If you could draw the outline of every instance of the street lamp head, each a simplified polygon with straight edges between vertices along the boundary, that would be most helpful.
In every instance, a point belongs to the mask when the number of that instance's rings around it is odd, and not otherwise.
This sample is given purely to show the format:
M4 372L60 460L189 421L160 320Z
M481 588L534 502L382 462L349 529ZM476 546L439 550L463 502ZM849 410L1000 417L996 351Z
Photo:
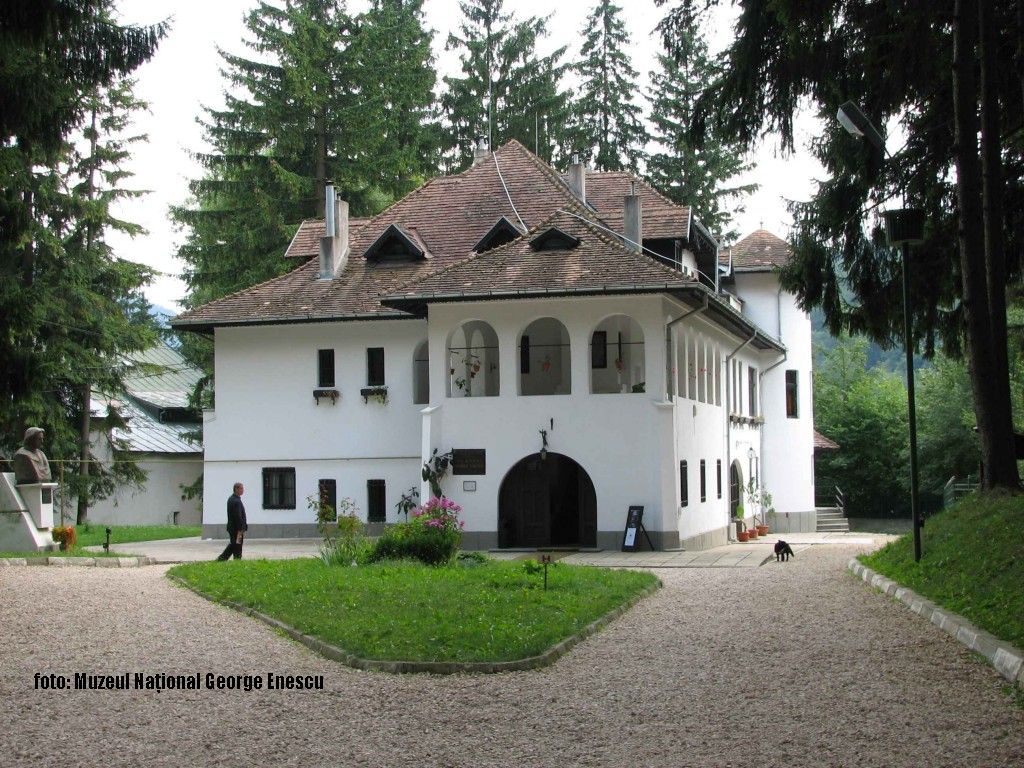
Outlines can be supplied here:
M837 119L846 131L852 135L865 138L874 146L884 153L885 149L884 139L879 131L871 122L857 104L852 101L847 101L840 106L837 112Z

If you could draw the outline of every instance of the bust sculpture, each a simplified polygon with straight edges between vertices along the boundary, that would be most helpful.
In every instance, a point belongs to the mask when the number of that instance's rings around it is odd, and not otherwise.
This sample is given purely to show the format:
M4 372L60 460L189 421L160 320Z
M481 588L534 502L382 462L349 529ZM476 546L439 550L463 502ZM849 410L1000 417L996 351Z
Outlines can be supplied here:
M30 427L25 431L23 447L14 454L13 461L15 480L16 484L32 484L49 482L51 478L48 459L42 449L44 430L37 427Z

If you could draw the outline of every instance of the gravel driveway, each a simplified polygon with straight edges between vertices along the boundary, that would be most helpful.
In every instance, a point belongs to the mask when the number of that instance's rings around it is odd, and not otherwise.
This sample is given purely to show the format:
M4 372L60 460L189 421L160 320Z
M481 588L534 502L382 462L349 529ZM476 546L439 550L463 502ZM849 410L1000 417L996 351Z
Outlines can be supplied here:
M471 766L1012 766L1024 764L1024 711L1004 692L1001 678L943 633L845 573L845 563L858 548L815 545L789 563L753 569L659 570L666 587L545 671L476 677L393 676L360 672L326 661L252 620L203 600L163 579L164 567L121 569L8 568L0 572L0 766L200 766L204 765ZM34 690L34 673L125 672L323 674L324 691L116 691Z

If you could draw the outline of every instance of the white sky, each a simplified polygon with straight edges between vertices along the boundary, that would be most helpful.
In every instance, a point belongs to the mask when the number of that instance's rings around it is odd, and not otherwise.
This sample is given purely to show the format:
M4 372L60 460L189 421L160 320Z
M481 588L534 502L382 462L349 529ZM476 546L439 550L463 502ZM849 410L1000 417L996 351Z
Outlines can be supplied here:
M190 158L190 152L207 150L197 119L203 106L221 106L223 86L217 47L236 53L248 53L241 43L244 32L243 17L257 0L118 0L123 23L149 24L170 18L173 26L152 60L137 71L137 95L150 104L150 112L137 117L136 132L148 134L148 143L136 146L128 169L134 173L134 187L152 191L148 196L124 204L117 212L124 218L142 224L150 234L133 239L117 238L111 242L119 256L147 264L160 273L146 292L150 302L177 311L186 288L178 276L184 266L173 254L186 236L169 221L169 207L186 201L188 180L201 176L201 168ZM797 153L789 158L778 155L776 142L767 141L752 154L756 167L743 181L759 183L761 189L745 201L746 212L737 217L739 231L745 234L761 226L785 237L791 224L785 200L808 198L813 190L813 179L824 177L821 168L806 152L806 142L816 127L813 118L798 121ZM549 47L568 45L567 60L578 56L582 27L596 0L563 0L555 5L548 0L506 0L505 8L520 18L551 13ZM664 12L650 0L619 0L631 38L633 67L640 72L644 91L662 43L653 29ZM457 53L443 51L448 32L456 28L462 18L457 0L425 0L427 24L435 30L434 49L439 76L458 72ZM732 34L731 11L723 11L716 20L710 44L717 50L727 45ZM350 12L361 10L366 3L355 0L349 3Z

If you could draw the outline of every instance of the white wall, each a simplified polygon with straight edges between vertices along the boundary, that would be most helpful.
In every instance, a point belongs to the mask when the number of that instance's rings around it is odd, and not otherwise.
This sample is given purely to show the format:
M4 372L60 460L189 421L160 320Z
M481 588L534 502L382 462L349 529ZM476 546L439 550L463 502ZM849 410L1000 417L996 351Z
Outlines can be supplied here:
M90 504L88 519L96 524L137 525L198 525L202 522L199 499L186 500L182 498L181 486L193 484L203 471L203 461L200 455L187 455L178 456L166 454L138 458L138 467L147 472L147 480L141 489L128 486L120 486L111 497ZM76 513L76 500L71 498L67 512L73 517Z
M436 447L441 453L453 448L486 448L487 475L474 477L450 476L444 484L445 493L464 507L467 531L497 531L498 495L503 478L515 463L541 449L540 429L549 430L549 451L567 455L582 466L596 486L599 531L622 531L628 506L641 503L645 508L645 523L650 530L676 531L675 507L665 489L665 477L671 477L671 462L658 447L662 438L671 445L672 419L656 406L663 400L664 374L664 321L660 297L589 297L576 299L545 299L528 301L437 304L430 307L430 360L446 360L445 344L452 331L468 320L485 320L498 335L501 388L498 397L445 397L447 370L442 363L432 364L431 387L433 411L424 420L424 456ZM644 332L646 393L590 394L590 340L592 331L609 315L626 314L636 320ZM541 317L555 317L565 325L570 341L571 394L518 396L519 365L518 338L531 321ZM463 491L462 480L476 481L476 492Z
M421 406L413 403L413 360L415 348L427 335L425 320L397 320L228 328L217 328L215 338L216 408L204 417L205 476L204 483L204 524L220 526L225 523L225 503L236 480L246 485L245 502L249 524L313 524L314 515L306 506L306 497L316 493L319 478L338 479L338 497L353 497L366 518L366 479L386 479L388 520L393 519L398 494L419 482ZM296 508L292 510L266 510L262 508L262 467L296 467ZM359 392L367 386L366 348L385 348L385 380L389 395L388 403L364 402ZM317 349L335 349L336 386L341 398L334 404L324 398L316 404L312 391L317 388Z
M773 273L756 272L736 274L736 289L745 302L744 313L771 335L779 335L787 350L786 360L766 374L762 380L762 400L765 419L761 448L763 485L772 494L776 511L781 514L804 513L814 510L812 368L813 361L811 317L797 306L794 295L779 290L777 276ZM799 407L798 418L788 418L786 414L785 370L797 370Z

